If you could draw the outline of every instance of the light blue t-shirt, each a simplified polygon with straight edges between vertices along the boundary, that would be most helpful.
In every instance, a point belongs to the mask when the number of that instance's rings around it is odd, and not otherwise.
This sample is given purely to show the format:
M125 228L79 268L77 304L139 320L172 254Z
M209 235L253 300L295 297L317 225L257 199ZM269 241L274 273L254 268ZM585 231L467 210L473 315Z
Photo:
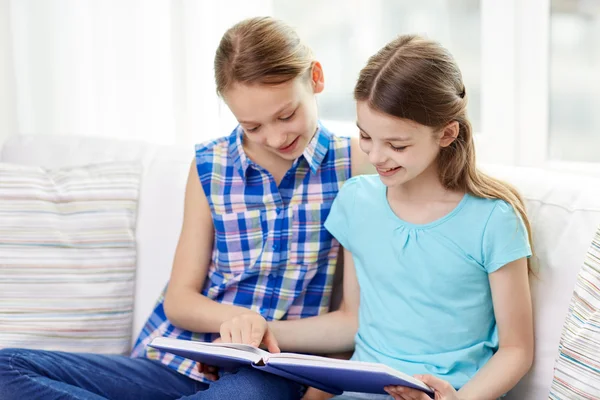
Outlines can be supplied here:
M510 262L532 254L523 222L511 206L501 200L478 198L467 194L452 212L434 222L418 225L403 221L392 211L386 197L386 187L377 175L354 177L346 182L334 202L324 226L353 254L360 291L359 327L355 340L354 360L382 363L409 374L432 374L449 381L455 388L461 388L490 359L498 348L498 336L491 295L488 275Z

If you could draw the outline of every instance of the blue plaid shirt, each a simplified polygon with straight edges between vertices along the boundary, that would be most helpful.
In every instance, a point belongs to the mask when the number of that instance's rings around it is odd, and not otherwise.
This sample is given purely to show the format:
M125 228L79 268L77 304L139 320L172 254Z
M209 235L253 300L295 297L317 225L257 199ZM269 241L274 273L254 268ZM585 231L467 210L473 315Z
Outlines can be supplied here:
M320 124L318 130L301 156L295 161L278 186L271 175L245 155L242 145L242 130L239 126L229 136L196 147L196 161L200 180L211 208L214 227L214 239L212 259L202 293L209 298L222 303L245 307L259 313L267 320L295 319L317 315L328 310L339 244L323 226L333 201L342 185L350 176L350 138L335 137ZM134 346L132 356L155 359L194 379L207 382L193 361L148 347L151 340L161 336L212 342L219 334L209 333L195 333L177 328L166 317L163 306L164 296L163 292Z

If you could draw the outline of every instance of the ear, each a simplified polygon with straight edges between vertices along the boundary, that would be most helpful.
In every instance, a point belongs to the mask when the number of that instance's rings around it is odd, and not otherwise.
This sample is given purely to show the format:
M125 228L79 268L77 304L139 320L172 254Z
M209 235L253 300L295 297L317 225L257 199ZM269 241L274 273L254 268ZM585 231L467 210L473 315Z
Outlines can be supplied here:
M311 85L315 94L321 93L324 89L324 77L323 70L321 65L318 61L314 61L312 65L311 70Z
M452 121L442 130L441 135L439 139L439 145L442 147L447 147L455 141L459 134L460 126L458 121Z

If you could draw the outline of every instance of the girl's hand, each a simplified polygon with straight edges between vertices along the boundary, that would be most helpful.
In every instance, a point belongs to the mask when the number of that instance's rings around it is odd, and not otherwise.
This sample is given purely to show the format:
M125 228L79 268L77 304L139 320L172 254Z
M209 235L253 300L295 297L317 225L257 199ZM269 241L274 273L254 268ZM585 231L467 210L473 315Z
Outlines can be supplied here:
M205 363L198 362L197 364L197 368L200 373L204 374L204 375L208 380L215 381L219 379L219 367L203 364ZM218 338L213 341L213 343L217 343L221 342L221 338Z
M215 381L219 379L219 375L218 374L219 370L218 367L207 365L203 363L198 363L197 366L199 372L204 374L204 375L208 380Z
M223 323L220 328L220 333L222 342L227 343L238 343L247 344L258 347L262 344L266 346L269 352L276 353L280 352L277 341L269 328L266 320L259 314L253 312L249 312L237 316Z
M332 398L333 396L332 394L322 391L313 387L308 387L308 388L305 394L302 399L303 400L326 400Z
M457 392L450 383L430 375L416 375L415 377L430 387L435 390L435 400L460 400ZM396 400L430 400L429 396L423 392L415 389L401 386L389 386L384 389Z

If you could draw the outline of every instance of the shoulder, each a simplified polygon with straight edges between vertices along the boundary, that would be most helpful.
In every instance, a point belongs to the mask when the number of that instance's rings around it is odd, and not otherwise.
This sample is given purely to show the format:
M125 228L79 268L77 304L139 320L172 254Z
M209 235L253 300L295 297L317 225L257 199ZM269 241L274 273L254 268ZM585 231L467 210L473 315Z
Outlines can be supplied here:
M471 207L469 207L470 220L472 221L472 226L480 226L483 232L483 238L492 238L497 236L507 235L511 236L516 232L520 233L526 236L527 232L521 217L515 208L509 203L500 199L485 199L472 196Z
M483 198L470 195L469 194L471 207L468 208L469 212L481 219L486 221L494 215L501 214L515 215L515 211L511 205L505 201L500 199Z
M378 175L358 175L350 178L344 183L340 191L339 196L343 196L346 197L351 196L355 202L366 203L373 203L377 198L376 194L381 189L383 184Z
M225 136L219 138L201 143L195 145L195 153L197 158L205 156L213 156L219 154L227 154L229 146L229 136Z

